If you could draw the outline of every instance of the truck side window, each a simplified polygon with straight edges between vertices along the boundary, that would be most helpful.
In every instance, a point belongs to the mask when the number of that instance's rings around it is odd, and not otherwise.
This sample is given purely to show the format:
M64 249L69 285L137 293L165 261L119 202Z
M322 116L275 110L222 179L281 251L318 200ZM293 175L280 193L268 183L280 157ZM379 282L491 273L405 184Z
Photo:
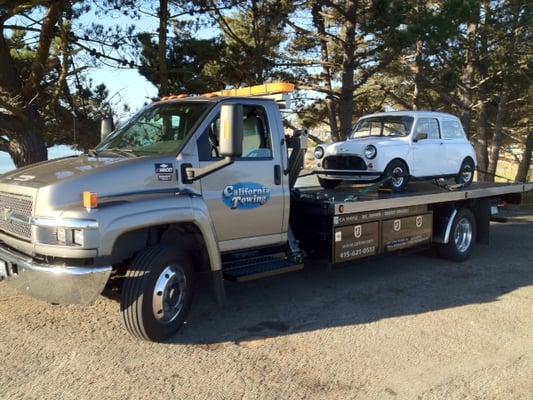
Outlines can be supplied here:
M419 133L425 133L428 135L428 139L440 139L440 134L439 129L438 120L433 118L419 118L416 125L415 130L415 135Z
M461 124L457 121L453 120L443 120L442 123L444 138L447 139L460 139L464 138L464 136Z
M272 150L269 127L267 121L266 110L261 106L243 106L243 144L242 159L263 159L272 157ZM208 127L202 134L197 143L198 147L200 161L208 161L220 158L218 141L220 125L220 115L218 114L211 122Z

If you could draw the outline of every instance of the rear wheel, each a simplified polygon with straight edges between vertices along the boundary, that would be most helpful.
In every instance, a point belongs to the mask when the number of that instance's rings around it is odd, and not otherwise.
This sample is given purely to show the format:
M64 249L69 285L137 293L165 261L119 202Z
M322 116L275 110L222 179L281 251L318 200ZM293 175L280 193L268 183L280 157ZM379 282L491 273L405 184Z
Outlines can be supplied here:
M462 185L467 186L472 183L474 176L475 166L473 160L468 158L463 161L460 170L458 174L455 178L456 184L464 184Z
M469 209L461 208L458 211L451 227L448 243L446 244L439 244L438 249L440 256L455 261L463 261L470 257L476 238L476 224L474 215Z
M407 187L409 179L409 174L407 165L401 160L394 160L389 163L385 170L384 176L392 176L383 186L390 189L394 192L400 192L404 191Z
M179 330L185 320L192 303L194 280L192 262L187 254L166 245L156 245L142 252L136 257L127 271L122 290L120 306L124 324L129 333L141 339L159 342L171 336Z
M326 179L318 177L319 185L325 189L333 189L337 187L341 182L340 180L328 179Z

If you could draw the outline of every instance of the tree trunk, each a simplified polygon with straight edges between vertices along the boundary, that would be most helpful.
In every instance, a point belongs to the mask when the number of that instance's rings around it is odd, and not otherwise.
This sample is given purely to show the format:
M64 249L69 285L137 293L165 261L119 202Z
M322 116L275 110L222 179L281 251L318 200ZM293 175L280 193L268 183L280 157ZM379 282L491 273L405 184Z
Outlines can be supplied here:
M160 82L159 93L160 98L169 94L168 83L168 69L166 56L167 38L168 16L168 0L160 0L159 26L158 39L158 52L157 56L159 71L159 80Z
M478 133L478 137L474 144L479 169L486 171L488 170L489 159L488 154L488 145L487 141L488 133L488 124L487 107L485 102L481 102L479 114L478 119L478 127L477 131ZM482 173L478 175L478 180L483 181L489 181L487 174Z
M524 145L523 154L515 179L518 182L526 182L528 177L529 170L531 165L533 148L533 130L529 130L527 138Z
M417 40L416 45L416 50L415 63L413 69L414 75L413 102L412 106L413 110L420 110L421 106L421 99L420 94L421 96L422 76L422 59L423 55L422 53L423 47L423 43L421 40Z
M489 171L489 129L487 99L488 96L487 91L486 84L482 84L478 90L477 96L479 103L479 110L477 122L477 140L476 151L478 166L482 171ZM491 23L491 10L489 2L485 0L482 3L484 17L484 21L479 30L479 53L478 68L480 76L480 80L487 81L489 76L489 71L488 34L487 30ZM492 181L495 179L492 176L481 173L478 179L482 181Z
M334 100L333 92L331 68L325 64L323 64L321 78L324 83L325 89L331 94L326 97L325 101L332 140L336 142L340 140L337 119L335 99ZM321 13L321 6L318 2L314 2L311 12L313 18L313 22L320 36L320 41L321 57L323 62L329 62L330 57L329 56L328 42L324 38L326 35L326 31L324 19Z
M341 37L343 42L342 47L343 51L342 58L341 85L339 105L340 135L340 140L345 140L349 135L352 129L353 107L353 100L355 64L355 45L356 23L357 8L355 1L349 1L346 11L346 19L342 28Z
M471 16L471 17L467 27L467 32L465 58L465 62L461 76L461 83L458 88L458 94L461 104L462 111L461 114L461 120L466 131L469 137L474 136L472 133L472 117L473 97L472 88L474 79L475 61L476 42L479 19L479 10ZM477 139L478 146L483 147L484 145L481 139Z
M36 127L30 127L27 131L20 135L18 135L10 140L8 148L8 151L16 167L19 168L31 164L47 160L47 149L41 133Z
M503 117L505 112L505 108L507 100L509 87L509 83L508 74L505 74L503 82L497 109L496 121L495 128L493 133L492 140L489 162L487 171L491 174L495 174L496 173L502 141ZM490 180L493 181L494 177L490 174Z

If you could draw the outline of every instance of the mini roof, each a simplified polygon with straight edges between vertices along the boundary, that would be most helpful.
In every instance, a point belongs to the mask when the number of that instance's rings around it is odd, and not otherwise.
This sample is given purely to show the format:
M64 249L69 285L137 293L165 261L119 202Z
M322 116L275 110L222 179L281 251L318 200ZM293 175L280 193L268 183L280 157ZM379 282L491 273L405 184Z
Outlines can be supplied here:
M448 113L428 111L421 111L406 110L402 111L398 111L382 112L365 115L361 117L361 119L371 117L386 116L390 115L397 116L408 116L416 118L417 117L450 118L454 119L458 119L458 117Z

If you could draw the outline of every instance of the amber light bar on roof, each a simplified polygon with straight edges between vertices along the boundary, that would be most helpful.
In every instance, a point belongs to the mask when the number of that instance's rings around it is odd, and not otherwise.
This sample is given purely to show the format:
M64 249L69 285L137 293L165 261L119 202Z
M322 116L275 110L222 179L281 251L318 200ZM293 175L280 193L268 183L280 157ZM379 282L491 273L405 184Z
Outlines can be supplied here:
M264 96L285 94L289 94L295 90L295 86L293 83L279 82L274 83L265 83L265 84L235 89L228 89L204 94L201 96L210 97L227 96L241 97ZM184 93L179 95L166 96L161 99L162 101L179 99L190 97Z
M265 84L235 89L231 89L223 90L206 94L207 95L230 96L244 97L251 96L261 96L277 94L287 94L293 92L295 89L295 85L291 83L280 82L276 83L267 83Z

